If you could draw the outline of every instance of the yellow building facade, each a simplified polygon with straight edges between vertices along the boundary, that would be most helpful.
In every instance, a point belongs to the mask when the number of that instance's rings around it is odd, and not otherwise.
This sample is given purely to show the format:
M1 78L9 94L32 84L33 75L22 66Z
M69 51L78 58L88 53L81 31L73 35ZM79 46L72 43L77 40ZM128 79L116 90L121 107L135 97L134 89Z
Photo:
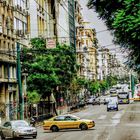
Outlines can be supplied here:
M97 48L96 50L97 45L97 41L95 31L87 26L88 23L84 22L82 22L80 27L77 33L77 60L80 65L80 69L79 70L78 75L91 80L96 80L97 78Z

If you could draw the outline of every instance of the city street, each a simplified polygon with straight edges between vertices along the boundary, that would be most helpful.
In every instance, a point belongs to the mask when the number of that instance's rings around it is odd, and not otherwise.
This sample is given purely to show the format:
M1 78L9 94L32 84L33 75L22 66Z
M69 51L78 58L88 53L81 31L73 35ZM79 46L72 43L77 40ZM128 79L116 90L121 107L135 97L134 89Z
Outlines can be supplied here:
M73 113L73 114L82 118L91 119L95 121L96 125L94 128L85 131L77 130L60 130L59 132L43 131L42 127L38 127L38 135L37 139L40 140L140 140L140 132L139 134L140 126L140 103L132 103L134 104L119 105L119 111L113 111L107 112L106 109L106 105L95 105L97 106L88 105L85 110L79 111L81 112Z

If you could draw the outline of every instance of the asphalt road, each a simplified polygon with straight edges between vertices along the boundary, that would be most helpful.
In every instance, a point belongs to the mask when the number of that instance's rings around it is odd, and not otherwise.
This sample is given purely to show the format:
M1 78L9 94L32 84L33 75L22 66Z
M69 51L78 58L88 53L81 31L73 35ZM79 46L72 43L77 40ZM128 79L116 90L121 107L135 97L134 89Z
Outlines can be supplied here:
M94 128L85 131L77 130L61 130L58 132L45 131L41 128L43 127L38 127L38 135L37 140L140 140L140 103L132 103L134 104L124 105L119 105L119 111L115 111L107 112L106 109L106 105L95 105L97 106L88 105L85 110L83 110L79 112L73 113L73 114L86 119L91 119L95 121L96 125Z

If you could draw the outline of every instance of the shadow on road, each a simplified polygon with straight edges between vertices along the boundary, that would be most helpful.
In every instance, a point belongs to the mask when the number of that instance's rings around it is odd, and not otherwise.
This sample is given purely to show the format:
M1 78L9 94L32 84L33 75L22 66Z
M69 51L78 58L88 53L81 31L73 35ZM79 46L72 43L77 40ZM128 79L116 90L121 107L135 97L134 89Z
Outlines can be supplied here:
M44 131L44 133L56 133L67 132L71 132L84 131L84 132L87 131L92 131L97 129L90 129L86 130L74 129L63 129L65 130L61 130L57 132L48 131Z

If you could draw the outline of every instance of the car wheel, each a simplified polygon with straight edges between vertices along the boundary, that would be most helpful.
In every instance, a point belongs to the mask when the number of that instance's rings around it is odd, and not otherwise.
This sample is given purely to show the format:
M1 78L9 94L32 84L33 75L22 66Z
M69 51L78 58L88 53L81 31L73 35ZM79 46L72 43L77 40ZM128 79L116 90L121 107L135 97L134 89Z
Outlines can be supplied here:
M109 112L109 109L107 109L107 112Z
M80 126L81 130L87 130L88 128L86 124L81 124Z
M33 136L34 139L38 138L36 137L38 136Z
M12 137L12 139L16 139L15 134L15 132L13 132Z
M58 132L59 130L60 129L56 126L52 126L51 128L52 132Z
M5 138L2 132L0 132L0 136L1 140L5 140Z

